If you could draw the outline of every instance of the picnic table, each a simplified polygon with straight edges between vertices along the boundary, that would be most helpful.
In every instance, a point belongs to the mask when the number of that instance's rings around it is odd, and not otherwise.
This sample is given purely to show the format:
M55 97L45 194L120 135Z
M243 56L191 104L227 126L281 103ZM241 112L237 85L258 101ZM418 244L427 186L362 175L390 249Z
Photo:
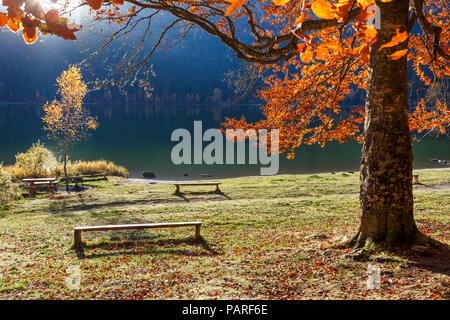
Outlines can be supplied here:
M56 186L59 181L55 178L29 178L25 179L22 179L22 182L27 183L27 188L28 186L30 196L34 196L35 195L37 190L40 189L45 189L49 194L53 194L56 189Z

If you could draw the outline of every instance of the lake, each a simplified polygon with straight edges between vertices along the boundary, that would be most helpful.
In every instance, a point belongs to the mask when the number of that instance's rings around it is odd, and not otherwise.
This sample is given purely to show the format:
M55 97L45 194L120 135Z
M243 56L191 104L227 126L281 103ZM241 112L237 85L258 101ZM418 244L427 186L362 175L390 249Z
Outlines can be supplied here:
M176 165L171 162L171 150L176 143L170 140L172 130L179 128L185 128L192 132L194 120L203 120L203 130L210 128L218 128L226 116L240 118L243 114L248 119L254 121L262 117L258 106L246 106L174 105L168 106L135 104L137 105L109 105L91 104L87 106L93 115L97 116L100 126L89 138L72 148L70 155L71 160L87 160L106 159L129 168L131 177L141 177L142 171L154 171L159 179L199 179L201 174L211 174L213 178L220 178L253 175L259 175L261 165ZM43 111L41 105L3 104L0 107L0 161L7 165L14 163L15 154L26 151L38 138L58 155L56 145L47 139L42 127ZM279 174L292 173L312 173L342 171L358 171L361 145L355 143L330 143L325 148L315 145L301 147L296 153L296 158L292 160L287 159L281 154ZM430 159L450 159L450 140L447 136L438 138L428 138L414 144L414 169L437 167ZM187 178L182 174L188 174Z

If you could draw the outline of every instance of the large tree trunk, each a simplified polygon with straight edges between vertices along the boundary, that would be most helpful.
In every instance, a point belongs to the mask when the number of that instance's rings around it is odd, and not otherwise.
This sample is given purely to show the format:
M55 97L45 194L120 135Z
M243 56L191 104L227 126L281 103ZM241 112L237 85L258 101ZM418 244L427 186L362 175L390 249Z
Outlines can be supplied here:
M391 54L395 51L407 48L407 41L392 48L379 49L380 45L390 41L396 33L396 29L403 31L407 30L409 0L394 0L387 3L376 2L381 12L381 28L378 32L378 41L373 45L371 52L365 109L365 123L360 172L360 193L361 213L360 230L353 240L355 246L362 247L371 241L384 243L390 246L413 243L417 234L413 213L412 174L412 144L408 121L407 76L407 68L406 55L398 60L391 59L387 54Z

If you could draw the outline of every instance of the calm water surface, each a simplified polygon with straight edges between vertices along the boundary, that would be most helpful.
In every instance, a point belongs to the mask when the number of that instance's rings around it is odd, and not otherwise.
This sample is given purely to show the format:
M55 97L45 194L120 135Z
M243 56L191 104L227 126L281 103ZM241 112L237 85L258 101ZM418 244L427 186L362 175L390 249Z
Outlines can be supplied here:
M187 173L189 178L198 179L201 174L209 173L214 178L219 178L252 175L259 175L259 165L174 165L170 159L171 149L177 143L169 141L172 131L178 128L185 128L193 132L193 120L203 120L203 130L210 128L218 128L225 117L235 117L239 118L243 115L250 120L258 120L261 115L257 106L239 106L215 107L203 105L179 106L136 105L89 105L92 114L98 117L100 126L89 138L73 148L70 155L72 160L86 160L107 159L129 168L131 177L140 177L142 171L154 171L159 179L186 179L182 174ZM38 138L58 154L55 144L48 140L42 128L41 118L44 114L40 105L0 105L0 162L13 165L16 153L26 151ZM332 143L323 148L316 145L303 147L298 150L294 160L288 160L281 154L279 173L311 173L337 171L358 171L361 145L354 143ZM450 139L446 137L436 139L430 138L414 144L414 168L437 167L429 159L437 158L450 160Z

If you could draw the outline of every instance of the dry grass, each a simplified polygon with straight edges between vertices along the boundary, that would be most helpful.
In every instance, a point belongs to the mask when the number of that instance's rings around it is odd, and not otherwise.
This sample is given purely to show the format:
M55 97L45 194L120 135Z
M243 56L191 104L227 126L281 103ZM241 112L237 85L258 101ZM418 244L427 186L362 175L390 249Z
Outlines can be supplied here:
M374 247L371 256L364 260L356 260L348 256L350 249L336 246L340 238L354 234L358 226L359 204L358 194L359 174L331 174L293 175L224 179L221 187L223 194L212 193L210 187L186 188L183 194L175 195L173 184L136 184L121 178L86 183L85 191L51 199L43 196L14 202L6 212L0 213L0 299L238 299L450 299L449 254L403 250L389 252ZM414 186L415 217L419 230L443 243L450 244L450 170L444 171L419 171L421 184ZM94 232L83 235L87 246L78 255L72 248L74 226L89 225L160 222L202 220L201 241L193 240L194 229L164 229L140 231ZM368 266L376 264L381 270L380 289L369 290L366 284ZM80 289L71 289L66 282L73 268L80 268Z
M18 182L22 180L22 179L31 178L44 178L53 177L54 173L49 171L45 171L33 170L25 168L21 168L13 165L14 166L7 166L5 169L11 174L13 181Z
M37 178L60 177L64 177L64 168L62 164L57 161L53 153L39 141L37 141L26 152L17 154L15 164L6 168L6 170L14 181L18 182L26 178ZM89 161L78 161L74 162L68 161L67 166L68 176L103 173L110 176L120 176L124 177L128 175L128 170L124 167L117 165L113 162L101 159L103 160Z
M128 175L128 170L124 167L117 165L111 161L103 160L97 160L95 161L78 161L74 163L70 163L68 166L68 170L71 175L77 175L103 173L105 173L109 176L119 176L124 177ZM61 164L57 169L55 173L58 176L64 176L64 170Z
M69 162L67 166L68 175L71 176L88 174L105 173L109 176L117 176L126 177L129 172L125 167L117 165L111 161L101 160L94 161L85 161ZM28 178L64 177L64 169L62 163L54 169L49 171L41 171L28 169L15 166L9 166L4 169L11 174L13 181L19 182L23 179Z
M1 162L0 165L0 211L4 204L12 200L20 198L20 194L18 188L13 184L11 175L9 171L4 169L5 168Z

